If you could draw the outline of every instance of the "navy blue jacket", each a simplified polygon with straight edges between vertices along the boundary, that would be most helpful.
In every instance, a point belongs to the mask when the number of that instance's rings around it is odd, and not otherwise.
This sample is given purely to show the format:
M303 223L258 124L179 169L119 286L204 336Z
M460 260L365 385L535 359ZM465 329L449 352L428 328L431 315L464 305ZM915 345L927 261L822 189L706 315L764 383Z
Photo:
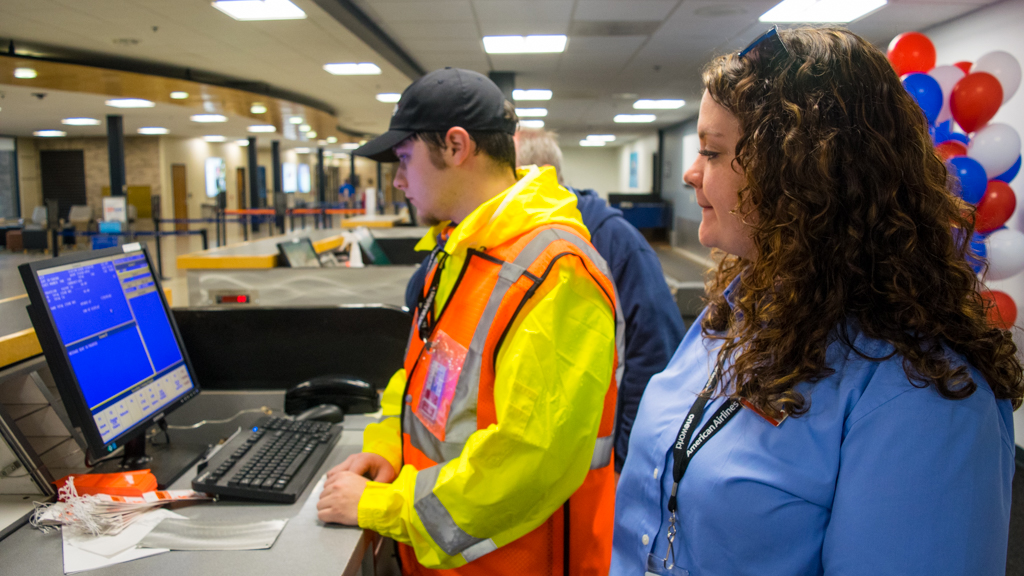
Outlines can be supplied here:
M642 395L651 376L664 370L683 337L685 330L681 315L665 282L660 262L653 250L638 230L624 219L621 211L610 207L592 190L571 190L578 196L578 206L584 223L590 231L592 243L609 265L618 294L626 326L624 376L619 388L615 448L615 469L620 472L627 453L629 437ZM410 310L414 309L422 290L427 269L425 260L409 280L405 301Z

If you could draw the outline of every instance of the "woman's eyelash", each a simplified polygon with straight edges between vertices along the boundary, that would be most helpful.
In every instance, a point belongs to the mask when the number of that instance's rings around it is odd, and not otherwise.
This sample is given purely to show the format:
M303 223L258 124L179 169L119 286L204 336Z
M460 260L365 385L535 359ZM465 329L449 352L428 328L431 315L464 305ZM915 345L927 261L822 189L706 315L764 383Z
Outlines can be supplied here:
M718 153L705 149L699 149L698 152L699 154L709 158L713 158L713 157L717 156Z

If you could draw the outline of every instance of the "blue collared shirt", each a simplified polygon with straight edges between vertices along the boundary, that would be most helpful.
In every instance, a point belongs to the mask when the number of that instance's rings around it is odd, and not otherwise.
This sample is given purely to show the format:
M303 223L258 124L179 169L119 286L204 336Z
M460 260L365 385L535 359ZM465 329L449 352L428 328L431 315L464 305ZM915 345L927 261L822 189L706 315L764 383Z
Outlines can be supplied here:
M678 489L676 564L693 576L728 575L992 575L1005 573L1014 449L1011 406L1008 400L997 400L977 369L968 368L979 389L966 400L946 400L932 386L917 388L908 381L899 356L879 361L866 360L837 342L829 347L826 360L836 373L814 384L797 387L811 403L809 411L776 427L745 407L695 454ZM643 575L649 554L663 559L667 553L668 499L672 487L673 445L683 419L714 368L720 343L703 338L699 320L692 325L665 370L651 379L639 408L617 494L611 575ZM864 336L851 328L851 340L862 353L878 358L889 354L890 345ZM725 400L719 397L707 405L701 427Z

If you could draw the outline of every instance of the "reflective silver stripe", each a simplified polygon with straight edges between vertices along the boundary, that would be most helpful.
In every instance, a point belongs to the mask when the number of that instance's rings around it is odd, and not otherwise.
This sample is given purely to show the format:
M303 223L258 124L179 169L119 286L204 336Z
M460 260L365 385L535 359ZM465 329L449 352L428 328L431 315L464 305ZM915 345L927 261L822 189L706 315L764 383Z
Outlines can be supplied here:
M498 548L495 542L491 539L486 539L462 551L462 556L467 562L471 562L489 553L494 551Z
M611 457L614 444L614 435L611 435L597 438L593 455L590 467L591 470L599 469L609 465L611 462Z
M404 433L409 434L412 446L419 450L432 461L440 462L456 458L461 454L465 441L441 441L421 422L410 407L405 412L402 429Z
M433 492L439 474L444 462L419 471L416 480L414 496L414 507L429 535L446 554L453 556L467 551L472 548L476 558L497 548L491 540L472 537L457 526L451 515ZM489 541L493 549L485 551L486 546L478 546Z

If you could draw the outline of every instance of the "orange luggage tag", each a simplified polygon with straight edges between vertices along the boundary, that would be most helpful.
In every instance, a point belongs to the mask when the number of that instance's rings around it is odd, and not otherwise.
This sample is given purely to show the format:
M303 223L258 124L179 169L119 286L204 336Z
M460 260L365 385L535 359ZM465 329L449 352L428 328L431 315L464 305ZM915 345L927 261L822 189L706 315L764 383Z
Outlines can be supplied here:
M54 482L58 490L64 487L69 478L74 478L74 486L79 496L101 494L142 497L145 493L155 491L157 487L157 480L148 468L115 473L99 474L80 474L66 476Z

